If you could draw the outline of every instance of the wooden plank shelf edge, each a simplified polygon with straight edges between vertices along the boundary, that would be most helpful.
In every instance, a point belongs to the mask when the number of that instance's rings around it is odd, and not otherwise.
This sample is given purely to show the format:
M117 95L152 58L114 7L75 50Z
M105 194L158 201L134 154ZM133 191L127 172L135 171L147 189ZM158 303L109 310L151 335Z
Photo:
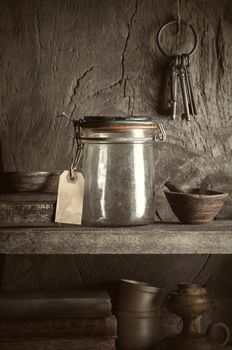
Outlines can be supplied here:
M155 223L154 225L146 226L103 228L98 228L79 226L45 227L21 228L0 228L0 254L232 254L232 221L215 221L210 224L204 225L183 225L176 223Z

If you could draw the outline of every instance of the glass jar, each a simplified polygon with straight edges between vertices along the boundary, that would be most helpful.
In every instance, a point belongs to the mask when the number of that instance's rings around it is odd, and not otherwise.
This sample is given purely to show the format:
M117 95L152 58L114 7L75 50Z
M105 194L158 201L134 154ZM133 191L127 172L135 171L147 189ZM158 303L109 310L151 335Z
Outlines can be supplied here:
M82 152L82 164L81 171L85 179L85 185L83 215L83 225L100 226L125 226L151 224L154 220L154 185L155 181L154 172L154 141L165 139L165 132L162 125L144 117L86 117L76 122L77 134L76 138L79 151L76 157L78 163ZM155 137L155 134L158 127L159 132ZM75 164L76 169L79 164Z

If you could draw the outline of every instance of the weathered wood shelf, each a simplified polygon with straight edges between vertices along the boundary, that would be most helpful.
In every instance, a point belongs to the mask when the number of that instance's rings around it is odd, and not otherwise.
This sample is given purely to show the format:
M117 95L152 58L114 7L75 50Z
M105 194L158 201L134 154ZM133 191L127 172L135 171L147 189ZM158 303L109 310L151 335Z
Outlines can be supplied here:
M183 225L176 223L157 223L153 225L147 226L107 228L95 228L75 226L67 226L26 228L0 228L0 253L3 254L205 254L213 254L232 253L232 221L215 221L207 225Z

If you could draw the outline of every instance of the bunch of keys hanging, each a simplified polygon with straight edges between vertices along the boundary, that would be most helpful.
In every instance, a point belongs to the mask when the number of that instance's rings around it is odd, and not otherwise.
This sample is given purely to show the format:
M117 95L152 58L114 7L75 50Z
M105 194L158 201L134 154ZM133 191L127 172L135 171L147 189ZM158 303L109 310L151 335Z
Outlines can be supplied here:
M197 112L196 99L195 99L192 81L190 69L190 56L196 51L197 45L197 35L193 27L182 20L178 18L179 19L168 22L161 27L158 32L157 37L157 43L158 47L163 54L170 59L169 70L170 83L169 86L170 92L170 96L168 104L169 109L171 109L171 118L175 121L177 114L177 108L178 82L179 82L182 98L184 111L183 116L187 121L191 121L191 117L197 116ZM179 32L181 25L188 27L192 31L194 38L194 44L192 49L188 53L178 54L172 56L164 50L161 44L161 34L167 27L172 25L176 25Z
M184 115L186 120L189 121L191 120L191 116L197 116L197 111L194 94L192 84L191 78L191 74L189 68L189 55L185 54L177 55L172 57L170 64L170 72L171 76L170 83L171 81L170 88L170 92L171 100L170 98L171 116L174 121L176 118L177 96L177 92L178 80L179 78L184 108Z

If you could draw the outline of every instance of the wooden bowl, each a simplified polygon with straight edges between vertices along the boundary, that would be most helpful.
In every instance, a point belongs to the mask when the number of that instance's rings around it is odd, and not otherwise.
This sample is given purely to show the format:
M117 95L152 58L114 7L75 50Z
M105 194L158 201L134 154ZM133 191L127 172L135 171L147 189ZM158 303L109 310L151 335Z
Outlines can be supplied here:
M218 192L209 190L203 195L199 194L199 189L188 189L185 193L181 193L168 191L164 191L165 195L174 214L176 215L180 222L187 224L203 224L211 222L216 216L219 212L223 205L229 193Z
M29 192L52 193L57 193L58 188L59 176L61 173L61 171L57 171L55 172L0 172L0 193L8 193Z

